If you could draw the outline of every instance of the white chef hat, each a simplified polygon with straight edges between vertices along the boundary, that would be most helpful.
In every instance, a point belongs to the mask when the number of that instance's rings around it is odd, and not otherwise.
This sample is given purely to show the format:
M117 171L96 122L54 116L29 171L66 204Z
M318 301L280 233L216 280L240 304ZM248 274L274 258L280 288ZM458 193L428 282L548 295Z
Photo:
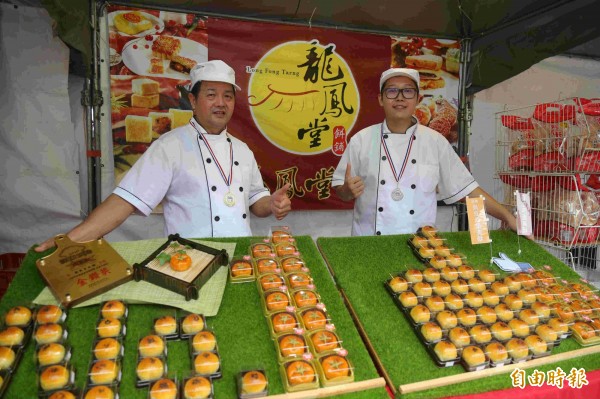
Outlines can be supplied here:
M420 79L418 70L407 68L390 68L382 73L380 80L380 92L384 85L387 80L393 77L400 76L404 76L409 78L415 82L418 90L419 86Z
M190 70L190 76L191 82L187 89L191 90L195 84L201 81L211 81L228 83L233 85L238 92L242 89L235 83L235 72L231 67L221 60L213 60L197 64Z

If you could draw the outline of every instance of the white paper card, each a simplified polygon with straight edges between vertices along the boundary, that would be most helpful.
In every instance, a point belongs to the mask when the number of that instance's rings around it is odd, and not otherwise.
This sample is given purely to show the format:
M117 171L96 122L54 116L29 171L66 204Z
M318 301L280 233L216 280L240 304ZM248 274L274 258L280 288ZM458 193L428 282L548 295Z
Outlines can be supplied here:
M528 236L533 235L532 222L531 202L530 193L522 193L518 191L515 191L516 202L517 208L517 234L522 235Z

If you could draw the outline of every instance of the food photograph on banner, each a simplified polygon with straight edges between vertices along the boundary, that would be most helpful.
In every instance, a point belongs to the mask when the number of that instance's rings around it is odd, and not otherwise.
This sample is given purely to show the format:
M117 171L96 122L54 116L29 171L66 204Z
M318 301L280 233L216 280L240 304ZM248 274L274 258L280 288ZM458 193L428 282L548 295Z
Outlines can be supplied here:
M125 174L146 150L154 140L176 127L187 124L192 116L191 109L184 86L189 83L189 71L195 64L208 60L208 38L205 17L191 14L132 8L120 6L108 6L108 13L113 152L116 185Z

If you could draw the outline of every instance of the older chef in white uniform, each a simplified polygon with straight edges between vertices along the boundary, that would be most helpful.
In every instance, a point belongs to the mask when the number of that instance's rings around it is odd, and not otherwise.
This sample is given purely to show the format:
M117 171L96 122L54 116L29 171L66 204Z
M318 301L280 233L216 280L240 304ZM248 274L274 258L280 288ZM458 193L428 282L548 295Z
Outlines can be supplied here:
M235 91L241 90L235 83L235 71L221 60L214 60L199 64L191 70L191 92L189 98L194 110L194 116L188 125L177 128L163 135L154 142L123 179L113 193L80 224L67 234L75 241L84 241L101 237L119 226L131 213L137 212L147 216L162 200L165 220L165 234L178 233L185 237L217 237L250 235L249 212L261 218L273 214L278 219L284 218L291 209L291 204L286 192L289 188L289 183L271 195L263 185L263 181L253 154L246 144L229 134L226 127L233 114L235 103ZM54 245L52 238L35 249L41 251Z
M516 230L516 220L512 214L482 189L478 185L448 142L443 136L428 127L420 125L413 115L418 102L419 75L417 70L404 68L393 68L381 73L379 103L384 109L385 119L382 123L370 126L360 131L352 137L333 175L332 184L339 196L346 201L355 200L352 230L352 235L380 235L414 233L421 225L435 225L437 204L436 186L443 201L450 204L469 196L483 195L486 199L486 207L489 214L507 223L510 228Z

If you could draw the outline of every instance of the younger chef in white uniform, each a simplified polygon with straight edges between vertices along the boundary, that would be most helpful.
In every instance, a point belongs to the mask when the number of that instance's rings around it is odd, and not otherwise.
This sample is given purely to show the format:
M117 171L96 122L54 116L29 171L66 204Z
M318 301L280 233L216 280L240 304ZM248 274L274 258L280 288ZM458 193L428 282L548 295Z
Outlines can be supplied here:
M419 124L413 114L418 103L419 73L415 69L391 68L382 73L380 80L379 104L383 107L385 115L383 123L367 127L352 137L333 175L332 184L339 196L346 201L355 200L352 230L352 235L380 235L414 233L421 226L435 224L437 205L436 186L444 202L450 204L469 196L484 195L487 213L505 222L511 229L516 230L516 219L512 214L479 186L446 139L434 130Z
M77 241L87 241L101 237L119 226L132 213L136 211L147 216L162 200L165 220L165 235L178 233L184 237L218 237L251 235L249 220L249 211L261 218L272 214L281 220L291 209L291 203L286 193L289 188L289 183L271 195L263 185L263 181L253 154L246 144L229 134L226 127L233 114L235 103L235 91L241 89L235 83L235 71L221 60L214 60L196 65L191 72L191 93L189 97L195 114L188 125L177 128L163 135L154 142L123 179L113 193L80 224L67 234L71 239ZM35 249L41 251L53 246L55 241L51 238Z

